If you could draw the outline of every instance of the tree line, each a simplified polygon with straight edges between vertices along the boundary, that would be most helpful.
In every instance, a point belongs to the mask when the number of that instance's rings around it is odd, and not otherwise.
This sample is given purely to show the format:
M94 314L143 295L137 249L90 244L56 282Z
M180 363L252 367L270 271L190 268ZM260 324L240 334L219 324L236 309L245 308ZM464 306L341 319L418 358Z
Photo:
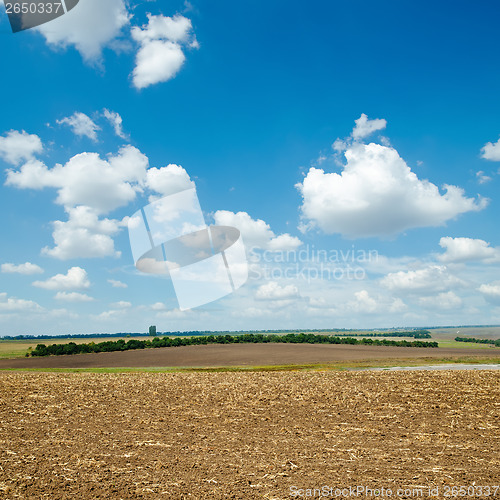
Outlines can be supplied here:
M358 336L367 337L406 337L418 339L427 338L431 338L431 333L427 330L414 330L412 331L406 331L384 332L364 332L342 333L336 333L336 336L341 337L360 337Z
M471 338L461 337L457 337L456 336L455 341L460 342L468 342L486 344L490 344L495 346L500 347L500 339L495 340L493 339L487 339Z
M344 337L344 336L367 337L412 337L416 339L425 338L431 338L430 331L421 329L417 330L393 331L377 332L366 330L359 330L353 331L345 329L312 329L290 330L259 330L223 331L188 331L154 332L158 335L175 336L199 336L222 335L266 334L277 333L281 334L296 333L335 333L335 336ZM144 337L153 336L150 330L148 333L132 333L128 332L108 333L72 334L67 334L57 337L61 339L109 338L124 337ZM54 335L27 335L8 336L0 337L4 340L50 340L54 339Z
M434 348L439 346L437 342L377 339L368 338L358 339L351 337L343 337L300 333L302 334L271 335L255 334L231 335L213 335L197 337L176 338L162 337L155 337L151 340L145 340L131 339L127 341L120 339L116 341L108 341L97 343L77 344L73 342L62 344L55 344L49 345L39 344L31 352L31 356L68 355L86 353L111 352L150 348L174 347L194 345L244 343L292 343L325 344L373 345L407 347L421 347Z

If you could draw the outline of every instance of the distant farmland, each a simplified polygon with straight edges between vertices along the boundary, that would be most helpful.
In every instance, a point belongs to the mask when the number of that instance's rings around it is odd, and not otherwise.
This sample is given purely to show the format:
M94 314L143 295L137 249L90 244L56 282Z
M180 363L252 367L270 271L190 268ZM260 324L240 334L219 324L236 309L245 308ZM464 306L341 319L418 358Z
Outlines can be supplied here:
M140 336L126 335L120 336L114 333L112 337L90 336L71 338L65 336L39 339L8 339L0 338L0 359L24 357L28 351L34 349L38 344L42 343L47 345L73 342L77 344L81 344L93 342L98 343L108 340L116 341L121 339L125 341L134 340L144 340L148 338L145 334ZM482 350L489 349L488 345L473 343L460 343L453 340L457 335L457 331L460 331L460 336L465 336L490 339L500 338L500 327L471 327L457 328L444 328L430 329L431 338L422 340L437 341L440 347L460 349L463 355L462 349L469 349ZM249 332L254 333L285 335L289 333L297 333L304 332L332 336L363 338L384 339L398 342L406 337L401 337L401 332L410 332L414 330L331 330L274 330ZM177 332L164 335L173 338L183 338L191 336L207 336L210 332ZM215 332L215 334L222 334L241 335L245 332ZM413 341L413 338L408 337L407 341Z
M291 344L226 344L224 345L207 345L135 350L131 351L27 358L9 359L0 360L0 369L71 368L168 367L201 367L205 368L230 367L279 366L287 365L346 364L363 361L367 365L383 361L400 363L402 359L409 360L420 360L424 363L430 360L463 360L467 358L480 360L496 358L496 362L500 362L500 348L468 349L440 348L396 347L357 345Z

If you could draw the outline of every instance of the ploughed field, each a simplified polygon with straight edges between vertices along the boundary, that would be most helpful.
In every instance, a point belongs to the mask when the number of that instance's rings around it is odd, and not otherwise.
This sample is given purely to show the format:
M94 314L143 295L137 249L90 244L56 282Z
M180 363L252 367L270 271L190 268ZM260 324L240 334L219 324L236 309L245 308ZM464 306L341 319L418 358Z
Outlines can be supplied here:
M117 352L27 358L7 359L0 360L0 369L13 368L76 368L129 367L197 367L254 366L312 364L399 359L461 358L470 356L478 359L500 357L500 348L480 349L428 348L357 345L300 344L229 344L225 345L205 345L148 349Z
M0 372L0 498L5 499L163 499L263 499L292 499L290 488L342 488L355 486L413 489L439 486L441 499L444 486L494 486L500 483L500 372L482 371L406 372L338 372L332 371L185 373L63 373Z

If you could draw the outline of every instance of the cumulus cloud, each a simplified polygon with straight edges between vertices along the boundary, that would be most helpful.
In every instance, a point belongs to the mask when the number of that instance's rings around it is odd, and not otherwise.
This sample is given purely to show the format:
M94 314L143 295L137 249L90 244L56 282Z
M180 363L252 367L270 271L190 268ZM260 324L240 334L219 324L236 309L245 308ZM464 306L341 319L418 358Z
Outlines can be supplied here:
M302 243L300 239L287 233L285 233L272 238L267 244L267 249L271 251L283 251L294 250L299 247Z
M133 83L136 88L141 89L157 83L170 80L178 73L185 61L184 47L198 48L198 44L192 33L192 24L189 19L179 14L172 17L168 17L160 15L156 16L148 14L148 24L141 28L135 27L131 29L132 37L140 46L136 58L136 65L133 72Z
M106 280L115 288L128 288L128 285L118 280L110 279Z
M443 262L462 262L475 261L496 262L500 261L500 249L491 247L489 243L483 240L461 237L456 238L448 237L444 237L440 239L440 246L446 250L444 254L439 255L438 259Z
M160 82L164 82L173 78L181 68L185 60L185 56L179 44L174 43L167 41L153 40L143 44L137 54L136 61L136 66L133 73L133 82L136 87L140 89Z
M402 299L378 294L374 294L365 289L354 292L354 298L342 304L336 301L336 312L346 316L354 314L359 315L390 314L400 314L407 311L408 307ZM320 304L315 306L311 304L312 307L320 308L325 306Z
M66 48L72 46L79 51L85 61L89 63L100 63L103 48L112 46L115 41L121 34L124 27L129 24L130 16L124 0L86 0L80 2L77 6L63 16L37 28L45 38L48 45L54 48Z
M121 148L117 154L111 154L104 160L96 153L82 153L74 156L64 165L57 164L52 168L37 160L28 161L18 170L8 170L6 184L21 189L34 189L53 188L57 190L56 203L63 205L68 216L68 221L53 221L53 236L55 244L53 248L46 247L41 251L47 255L61 259L117 256L121 254L115 251L113 238L124 225L121 221L99 218L104 214L126 205L135 199L138 192L142 191L147 177L148 158L135 147L128 145Z
M492 161L500 161L500 139L494 143L490 142L486 143L481 150L481 158Z
M147 170L146 179L146 184L148 188L164 196L170 195L190 188L194 188L195 184L191 181L190 177L184 168L181 166L173 164L169 164L168 166L159 168L151 168Z
M17 265L10 263L5 263L1 265L1 273L15 273L25 275L42 274L44 271L40 266L27 262L22 264Z
M296 298L300 295L297 286L291 284L285 286L281 286L276 282L272 281L260 286L257 290L255 296L256 300L284 300Z
M41 139L36 135L28 133L24 131L11 130L5 134L7 135L0 137L0 157L12 165L17 165L23 161L33 160L36 154L39 154L43 152L43 145Z
M115 319L117 316L121 316L125 312L123 308L118 310L114 309L116 310L112 310L105 311L96 316L95 318L99 320L102 320L106 321Z
M95 299L86 294L75 292L57 292L54 299L69 302L91 302Z
M362 139L370 135L375 131L382 130L386 128L387 123L385 119L374 119L372 120L368 119L367 115L363 113L359 119L355 120L356 125L352 132L352 138L357 141Z
M335 303L333 300L328 300L324 298L326 297L320 296L321 297L312 296L308 296L307 299L308 299L308 303L307 304L310 309L330 309L334 307Z
M427 309L446 310L456 309L462 306L463 303L461 298L451 291L446 292L442 292L436 296L422 297L419 300L420 305Z
M337 138L332 145L332 148L338 153L340 153L344 151L348 148L348 144L350 144L350 141ZM323 163L326 159L327 158L322 157L320 158L324 158L321 162L317 162L319 163Z
M384 277L381 281L382 286L392 291L414 293L439 292L462 286L465 284L462 280L450 273L449 269L445 266L437 265L431 265L422 269L390 273Z
M103 115L109 122L113 127L116 135L125 140L129 139L123 130L123 122L122 118L119 113L105 109L103 111Z
M158 302L151 305L151 309L155 311L163 311L167 309L167 307L165 304L161 302Z
M34 286L48 290L57 290L64 291L71 290L86 289L90 287L90 282L87 273L83 268L77 267L71 267L66 274L58 274L44 281L37 281L33 282L33 286Z
M131 307L132 307L132 303L127 301L121 301L111 304L112 307L118 309L127 309Z
M62 318L66 321L70 319L78 319L80 316L76 313L74 311L70 311L64 308L56 308L58 309L53 309L48 312L48 315L53 318Z
M67 209L68 215L68 221L53 221L54 230L53 237L55 244L54 248L44 247L42 253L61 260L77 258L119 257L122 253L115 250L113 236L117 234L121 228L121 222L113 219L99 219L97 213L91 208L84 206Z
M479 171L475 173L479 184L485 184L491 181L492 179L492 177L488 175L486 175L484 171Z
M100 128L90 117L85 114L81 112L76 112L69 117L66 117L60 120L57 120L57 124L62 125L68 125L72 130L74 134L80 137L86 136L93 141L97 143L97 132Z
M390 304L389 303L388 311L392 313L400 313L405 311L409 308L408 307L400 298L394 298Z
M0 293L0 312L4 312L8 313L15 312L38 312L44 310L40 305L33 301L8 297L7 293Z
M483 296L487 301L493 304L500 304L500 284L496 282L488 284L483 284L477 289Z
M359 119L355 120L355 126L349 136L344 139L337 138L332 145L333 150L337 153L341 153L345 151L354 144L361 141L376 131L385 129L387 124L386 119L369 119L366 114L362 113ZM320 156L321 160L316 163L320 164L327 158ZM387 142L387 139L383 138L383 141Z
M355 300L348 303L348 308L356 312L361 313L375 313L377 310L377 301L369 295L368 291L362 290L354 293Z
M249 248L257 248L274 251L284 251L293 250L299 247L303 243L296 237L292 236L287 233L277 236L275 234L267 223L260 219L254 220L247 212L240 212L236 213L221 210L214 214L215 224L223 226L230 226L235 227L240 230L245 245Z
M182 311L176 308L171 310L165 311L157 312L155 316L159 319L180 320L185 320L189 318L191 314L191 310L188 310Z
M326 173L323 169L311 168L302 183L296 185L303 197L301 209L305 228L309 229L317 227L327 234L339 233L349 238L380 237L395 235L410 228L440 226L466 212L483 210L486 206L488 200L467 198L461 188L449 185L444 186L445 193L441 194L437 186L426 180L421 180L410 169L394 148L373 143L367 144L353 143L345 153L346 163L341 173Z
M19 171L12 170L8 171L6 184L23 189L40 189L48 187L56 188L59 192L56 202L67 207L74 207L78 205L84 205L90 207L99 213L105 213L125 205L136 198L136 190L131 183L141 181L145 178L148 159L135 147L128 145L120 149L118 155L109 155L108 160L104 160L96 153L82 153L72 157L65 165L57 165L50 169L41 162L37 161L31 161L22 166Z

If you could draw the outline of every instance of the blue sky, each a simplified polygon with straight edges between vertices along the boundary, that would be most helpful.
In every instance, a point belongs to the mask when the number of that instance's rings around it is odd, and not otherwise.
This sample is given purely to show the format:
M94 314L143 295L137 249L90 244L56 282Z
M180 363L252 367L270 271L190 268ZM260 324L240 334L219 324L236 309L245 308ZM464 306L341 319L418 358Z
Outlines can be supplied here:
M41 27L12 34L4 8L0 5L0 38L3 69L0 123L0 201L4 215L0 251L0 335L140 331L155 323L160 331L272 328L374 327L500 323L500 243L497 230L500 153L498 35L498 3L366 1L336 2L139 2L82 0L70 13ZM207 222L238 227L247 248L250 270L248 282L231 295L192 310L181 311L170 278L140 273L134 266L127 229L128 217L153 200L191 186L193 181ZM329 262L314 257L314 250L327 252ZM355 249L355 262L345 255ZM358 274L349 277L348 265Z

